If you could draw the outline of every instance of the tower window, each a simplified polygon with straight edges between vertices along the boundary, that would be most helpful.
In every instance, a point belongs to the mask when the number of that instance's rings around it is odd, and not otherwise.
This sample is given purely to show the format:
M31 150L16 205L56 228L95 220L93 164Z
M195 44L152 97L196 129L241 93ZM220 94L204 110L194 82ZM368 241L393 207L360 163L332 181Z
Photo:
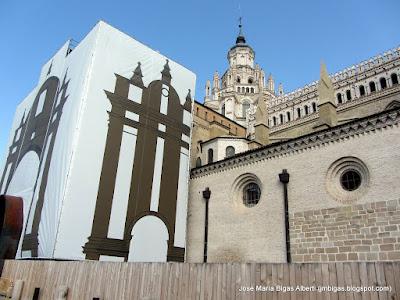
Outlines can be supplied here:
M236 155L235 154L235 148L233 146L229 146L227 147L226 148L226 155L224 156L229 157Z
M213 149L209 149L208 152L208 163L212 163L213 161Z
M245 93L245 89L246 88L242 87L242 93Z
M300 118L301 116L301 109L299 108L297 108L297 117Z
M372 92L376 92L376 87L375 82L371 81L369 84L371 94Z
M253 79L251 78L249 78L248 81L249 84L252 84L253 83Z
M237 87L237 92L240 93L240 87Z
M237 81L236 79L237 83L238 83L242 82L241 81L240 77L237 77Z
M202 164L201 158L199 156L196 160L196 167L200 167Z
M360 85L359 88L360 96L364 96L365 94L365 87L362 85Z
M346 94L347 100L351 100L351 91L350 90L346 90Z
M309 111L308 107L306 104L304 107L305 113L305 115L308 115Z
M285 113L287 114L287 120L290 121L291 121L291 119L290 112Z
M338 93L337 96L337 100L338 104L341 104L342 102L342 97L341 93Z
M246 90L246 93L249 93L249 88L247 86Z
M316 104L314 101L312 104L312 108L314 113L317 111Z
M255 206L259 202L261 194L261 191L258 185L257 184L252 182L252 183L247 184L244 188L243 193L243 202L247 207L251 207Z
M341 184L344 189L348 191L353 191L357 189L361 184L361 176L357 171L353 170L349 170L342 174L342 175L340 179Z
M395 73L391 74L391 76L392 84L394 85L399 83L397 74Z
M284 118L282 114L279 115L280 119L280 124L283 124L284 122Z
M249 89L251 90L251 93L254 93L254 88Z
M224 115L225 115L225 104L223 104L221 110L221 114Z
M383 89L387 88L387 84L386 79L382 77L381 79L380 77L380 81L381 89Z
M273 125L276 126L277 124L276 125L277 121L275 115L273 118Z

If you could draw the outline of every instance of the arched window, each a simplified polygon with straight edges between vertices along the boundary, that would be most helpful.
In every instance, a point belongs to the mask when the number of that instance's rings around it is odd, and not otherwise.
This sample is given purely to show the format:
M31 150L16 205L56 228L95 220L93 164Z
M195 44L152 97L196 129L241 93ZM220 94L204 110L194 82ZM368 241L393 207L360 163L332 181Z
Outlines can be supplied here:
M213 149L209 149L208 152L208 163L212 163L213 161Z
M247 86L246 90L246 93L249 93L249 88Z
M382 78L384 77L380 78L380 81L381 89L383 89L387 88L387 83L386 78Z
M279 115L280 119L280 124L283 124L284 120L284 118L282 114Z
M250 108L250 104L247 102L243 102L242 107L242 117L244 118L246 117L246 113L249 108Z
M351 91L350 90L346 90L346 96L347 100L351 100Z
M240 77L237 77L237 83L240 83L241 81Z
M235 155L235 148L232 146L228 146L227 148L226 146L226 152L225 150L226 154L225 157L230 157Z
M314 114L317 110L316 104L314 101L312 104L312 107Z
M292 121L291 120L291 117L290 112L288 112L286 113L288 122Z
M309 111L309 109L307 105L304 106L305 114L306 115L308 115Z
M240 93L240 87L237 87L237 92Z
M202 164L201 158L199 156L196 160L196 167L200 167Z
M242 87L242 93L245 93L245 89L246 88Z
M247 207L251 207L256 205L258 203L260 199L261 193L260 187L255 183L251 182L244 187L243 192L243 202Z
M251 93L254 93L254 88L249 89L251 90Z
M253 83L253 78L250 77L248 80L248 83L251 84Z
M391 75L392 85L395 85L399 83L397 74L396 73L392 73Z
M301 109L299 108L297 108L297 118L300 118L301 116Z
M338 93L337 96L337 100L338 104L341 104L342 102L342 97L341 93Z
M376 92L376 87L375 82L371 81L369 84L371 94L372 92Z
M221 114L224 115L225 115L225 104L223 104L221 110Z
M365 94L365 87L362 85L360 85L359 88L360 96L364 96Z
M277 125L277 121L275 115L273 118L273 125L276 126Z

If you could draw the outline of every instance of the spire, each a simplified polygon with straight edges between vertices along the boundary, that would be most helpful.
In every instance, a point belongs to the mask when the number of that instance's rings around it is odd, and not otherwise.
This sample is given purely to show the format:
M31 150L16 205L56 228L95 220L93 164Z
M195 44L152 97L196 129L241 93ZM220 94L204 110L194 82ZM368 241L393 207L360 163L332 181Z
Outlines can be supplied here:
M319 97L318 111L319 119L316 126L314 128L320 127L323 128L329 127L336 126L338 122L338 120L335 102L334 95L334 90L331 78L329 77L326 66L323 62L321 62L320 79L318 83L318 99Z
M239 20L239 33L237 38L236 39L236 44L246 44L246 41L242 31L242 17L240 17Z
M188 89L188 93L185 100L186 100L184 105L184 109L190 112L192 111L192 100L191 91L192 90Z
M165 63L164 68L162 72L161 71L162 76L162 80L167 82L170 83L172 78L171 76L169 64L169 60L167 58L166 61L166 65Z
M275 89L274 80L271 73L270 72L268 79L268 87L269 91L273 92L274 93L275 93Z
M141 69L141 64L139 61L138 64L134 72L133 76L131 77L131 81L136 84L142 86L143 86L143 82L142 77L143 77Z
M267 119L268 121L268 112L265 100L261 98L260 98L258 102L255 119L255 141L261 144L261 145L265 145L269 143L269 129Z
M320 80L319 81L318 86L319 104L330 102L333 104L335 103L334 100L334 91L332 82L328 74L327 69L327 68L324 62L321 62L320 76Z

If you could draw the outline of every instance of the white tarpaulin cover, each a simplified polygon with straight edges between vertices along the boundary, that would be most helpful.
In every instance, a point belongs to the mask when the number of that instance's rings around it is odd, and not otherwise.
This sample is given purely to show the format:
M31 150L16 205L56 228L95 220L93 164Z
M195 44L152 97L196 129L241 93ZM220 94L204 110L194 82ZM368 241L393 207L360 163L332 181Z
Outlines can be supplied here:
M153 261L182 260L185 246L190 133L192 98L194 94L195 74L105 23L100 21L87 36L72 50L68 41L43 67L37 86L17 108L11 132L0 183L1 193L23 197L24 203L24 227L17 257L43 257L48 258Z

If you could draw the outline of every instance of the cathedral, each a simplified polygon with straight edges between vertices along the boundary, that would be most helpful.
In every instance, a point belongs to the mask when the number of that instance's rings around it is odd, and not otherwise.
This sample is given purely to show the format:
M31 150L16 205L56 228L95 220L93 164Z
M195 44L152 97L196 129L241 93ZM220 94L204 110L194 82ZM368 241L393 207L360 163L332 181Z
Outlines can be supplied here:
M187 248L186 261L192 262L303 262L400 260L400 174L400 130L400 48L393 49L330 75L325 64L321 64L320 79L292 92L284 93L281 83L276 91L272 74L266 78L263 70L255 61L255 51L247 42L240 26L236 42L228 51L228 68L222 76L215 72L212 82L206 81L204 103L195 102L191 155L191 177L189 189Z

